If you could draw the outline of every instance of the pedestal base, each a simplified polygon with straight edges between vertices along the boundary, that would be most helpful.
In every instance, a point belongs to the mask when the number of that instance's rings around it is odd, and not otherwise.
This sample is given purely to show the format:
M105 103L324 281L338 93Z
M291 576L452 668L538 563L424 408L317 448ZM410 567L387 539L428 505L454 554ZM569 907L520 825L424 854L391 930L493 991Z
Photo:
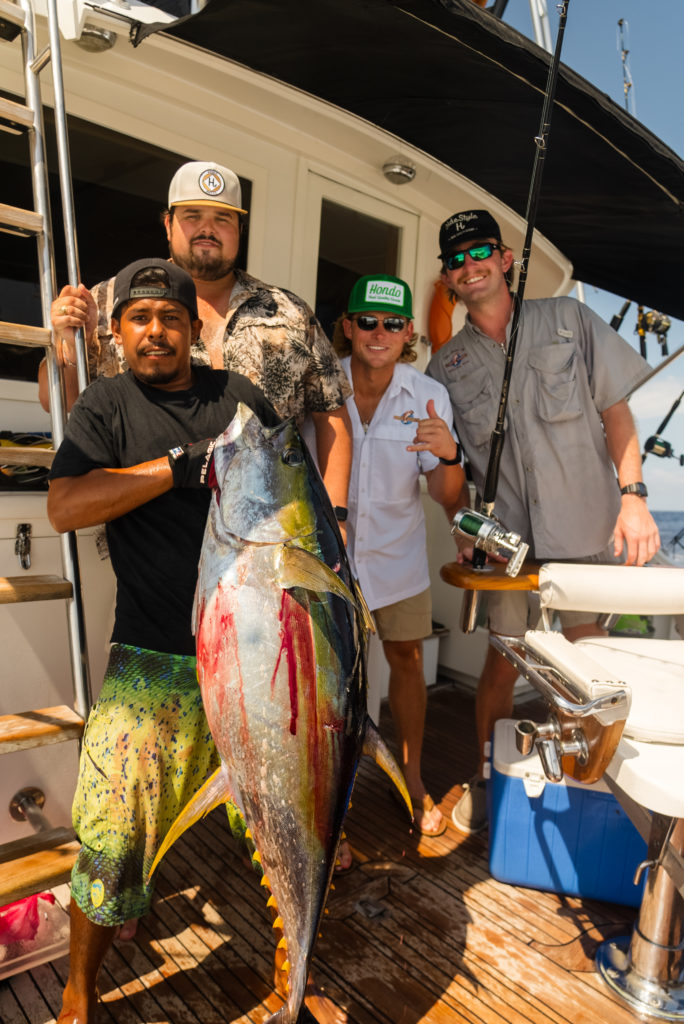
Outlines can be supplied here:
M608 986L632 1008L641 1014L668 1021L684 1021L684 978L679 985L666 986L638 975L632 965L630 951L631 935L601 942L596 954L596 965L599 973Z

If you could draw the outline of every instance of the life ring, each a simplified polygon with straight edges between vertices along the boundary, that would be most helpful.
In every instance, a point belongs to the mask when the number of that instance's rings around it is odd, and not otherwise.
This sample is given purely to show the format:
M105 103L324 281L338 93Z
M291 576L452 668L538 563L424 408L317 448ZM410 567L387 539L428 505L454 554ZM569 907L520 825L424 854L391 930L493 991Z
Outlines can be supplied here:
M441 279L437 279L434 283L434 292L428 316L428 334L433 354L452 337L452 314L458 298L445 286Z

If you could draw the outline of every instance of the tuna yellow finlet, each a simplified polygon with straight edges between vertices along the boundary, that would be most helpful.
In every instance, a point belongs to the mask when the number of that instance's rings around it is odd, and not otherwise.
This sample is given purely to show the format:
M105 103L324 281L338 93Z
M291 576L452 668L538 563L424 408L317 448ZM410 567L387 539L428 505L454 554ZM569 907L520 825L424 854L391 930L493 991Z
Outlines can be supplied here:
M282 918L278 915L273 922L272 927L274 929L278 929L283 930L283 922Z

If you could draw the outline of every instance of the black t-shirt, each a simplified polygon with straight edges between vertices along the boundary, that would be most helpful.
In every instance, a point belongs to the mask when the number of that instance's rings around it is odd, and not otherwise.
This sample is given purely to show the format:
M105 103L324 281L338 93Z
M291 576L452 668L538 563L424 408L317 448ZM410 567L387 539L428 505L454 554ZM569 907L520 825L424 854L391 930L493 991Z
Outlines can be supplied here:
M275 426L280 420L262 392L243 375L193 366L194 384L190 390L170 392L144 385L129 371L112 378L99 377L80 395L69 417L64 439L54 459L50 478L79 476L101 467L129 467L164 456L171 447L220 435L230 422L240 401L252 408L266 426ZM208 489L175 488L107 524L106 528L112 563L117 580L116 615L112 641L180 655L196 653L191 628L191 615L201 546L211 495Z

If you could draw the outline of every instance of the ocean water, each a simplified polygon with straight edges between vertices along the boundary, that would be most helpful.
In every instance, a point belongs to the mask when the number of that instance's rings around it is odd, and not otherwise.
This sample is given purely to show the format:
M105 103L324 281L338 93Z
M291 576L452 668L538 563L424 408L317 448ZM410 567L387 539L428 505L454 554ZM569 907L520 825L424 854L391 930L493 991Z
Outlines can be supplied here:
M672 560L675 564L684 567L684 511L653 511L653 516L658 526L660 532L662 549ZM679 540L675 539L679 536Z

